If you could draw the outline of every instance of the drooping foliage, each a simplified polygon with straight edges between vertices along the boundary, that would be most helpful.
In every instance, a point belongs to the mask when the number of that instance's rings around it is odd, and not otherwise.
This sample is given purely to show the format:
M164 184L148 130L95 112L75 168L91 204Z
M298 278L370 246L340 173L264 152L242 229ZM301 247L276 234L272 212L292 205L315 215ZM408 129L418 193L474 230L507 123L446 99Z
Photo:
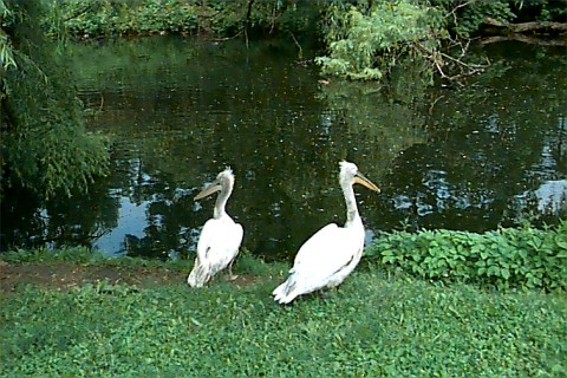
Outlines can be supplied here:
M322 66L323 73L345 77L351 79L376 80L381 78L401 59L408 56L412 58L424 58L433 54L437 54L442 40L446 36L441 12L437 9L418 4L411 1L400 1L395 3L385 2L378 2L366 12L352 6L346 11L339 6L331 6L326 14L326 38L329 52L328 56L319 57L316 61Z
M55 45L45 39L39 25L41 2L8 2L1 0L2 18L0 37L3 74L1 80L2 86L0 115L2 123L1 134L2 190L12 186L27 188L39 195L50 196L58 192L71 193L75 188L84 189L97 176L107 172L108 154L103 141L99 136L86 133L82 105L78 98L70 77L63 66L56 64L54 58Z
M484 25L505 25L516 20L525 21L554 21L565 22L566 10L565 3L542 0L536 1L503 0L499 1L431 0L415 1L411 0L380 0L376 1L334 1L326 10L322 25L324 32L327 51L325 55L318 58L316 62L321 65L323 74L358 80L380 80L404 59L423 62L424 80L431 82L431 73L436 73L443 78L448 79L465 74L477 73L484 65L466 61L466 40L481 33ZM452 55L448 51L457 46L462 48L455 50L459 55Z

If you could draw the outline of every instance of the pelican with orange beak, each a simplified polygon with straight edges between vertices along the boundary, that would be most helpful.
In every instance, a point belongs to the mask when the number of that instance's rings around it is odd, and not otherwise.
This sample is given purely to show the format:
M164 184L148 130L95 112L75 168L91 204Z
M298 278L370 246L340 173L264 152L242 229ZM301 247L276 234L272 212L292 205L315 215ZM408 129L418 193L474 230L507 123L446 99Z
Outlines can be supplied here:
M296 256L288 279L276 288L273 292L274 300L281 304L288 304L300 295L307 294L325 288L331 288L340 285L359 263L363 253L365 234L364 227L358 211L353 186L355 184L359 184L379 194L380 189L373 183L359 172L357 166L351 162L341 161L340 166L339 182L343 192L347 209L347 219L343 228L334 223L329 224L318 231L302 245Z
M188 283L191 287L201 287L220 271L228 267L229 274L232 279L236 278L232 273L232 265L238 254L243 237L243 227L232 219L226 212L226 204L232 192L234 184L234 176L231 169L227 168L217 175L216 179L196 196L194 200L200 200L220 191L215 204L213 217L206 222L200 235L197 247L197 254L194 267L187 279Z

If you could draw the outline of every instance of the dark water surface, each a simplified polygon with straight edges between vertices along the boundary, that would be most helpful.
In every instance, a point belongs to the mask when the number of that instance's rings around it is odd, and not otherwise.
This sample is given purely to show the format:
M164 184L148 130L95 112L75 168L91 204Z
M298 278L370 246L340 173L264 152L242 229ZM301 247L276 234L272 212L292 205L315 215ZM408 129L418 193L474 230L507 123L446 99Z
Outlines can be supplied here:
M194 250L201 226L212 215L213 199L194 203L193 196L224 167L231 166L236 174L236 186L227 211L245 227L244 247L253 253L274 258L293 255L308 236L328 222L345 222L344 204L337 180L338 162L344 158L356 163L363 172L383 189L379 196L359 187L357 197L370 241L377 233L397 229L442 228L483 231L516 224L526 217L537 224L554 223L567 214L567 76L564 50L509 43L484 47L493 64L486 74L461 87L424 89L408 70L401 70L389 89L378 93L374 87L344 83L320 84L317 68L298 62L295 47L264 42L251 44L249 49L236 42L219 44L172 38L153 38L129 42L122 41L99 45L75 45L70 60L81 94L90 114L89 128L107 135L112 143L112 175L96 183L87 194L40 203L12 193L2 208L2 248L39 245L86 244L113 254L166 258L185 257Z

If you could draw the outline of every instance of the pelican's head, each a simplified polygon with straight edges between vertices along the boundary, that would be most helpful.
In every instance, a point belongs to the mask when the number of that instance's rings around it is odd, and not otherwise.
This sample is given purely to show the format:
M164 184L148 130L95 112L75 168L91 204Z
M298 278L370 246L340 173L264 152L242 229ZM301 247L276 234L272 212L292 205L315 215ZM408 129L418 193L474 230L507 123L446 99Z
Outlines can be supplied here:
M206 187L199 193L195 196L194 200L199 200L209 196L215 193L215 192L223 190L223 189L228 190L232 189L234 182L234 174L230 168L226 168L225 170L219 173L214 181Z
M339 178L341 185L352 185L356 183L360 184L373 191L380 193L380 189L373 183L358 171L358 167L353 163L342 161L339 163L340 167L340 171Z

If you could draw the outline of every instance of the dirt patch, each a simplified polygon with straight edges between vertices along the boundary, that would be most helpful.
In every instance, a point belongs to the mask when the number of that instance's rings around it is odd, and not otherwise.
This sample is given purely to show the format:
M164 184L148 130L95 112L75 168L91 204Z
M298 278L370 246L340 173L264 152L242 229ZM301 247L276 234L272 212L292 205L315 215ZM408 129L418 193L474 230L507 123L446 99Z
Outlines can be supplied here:
M2 262L0 266L0 292L13 292L19 287L28 284L52 289L65 290L90 283L94 284L105 281L111 284L123 284L140 286L163 285L170 285L184 282L186 273L178 271L171 271L166 269L106 266L83 266L64 262L47 264L28 263L24 264L13 264Z
M75 287L79 287L89 283L94 284L105 281L111 284L117 284L134 285L140 287L147 287L163 285L176 285L186 283L187 272L162 268L125 267L115 266L84 266L71 263L62 262L46 264L36 263L13 264L0 261L0 292L8 293L13 292L28 284L40 287L58 290L68 290ZM244 275L231 282L238 287L250 286L256 282L256 277ZM221 277L217 279L225 279Z

